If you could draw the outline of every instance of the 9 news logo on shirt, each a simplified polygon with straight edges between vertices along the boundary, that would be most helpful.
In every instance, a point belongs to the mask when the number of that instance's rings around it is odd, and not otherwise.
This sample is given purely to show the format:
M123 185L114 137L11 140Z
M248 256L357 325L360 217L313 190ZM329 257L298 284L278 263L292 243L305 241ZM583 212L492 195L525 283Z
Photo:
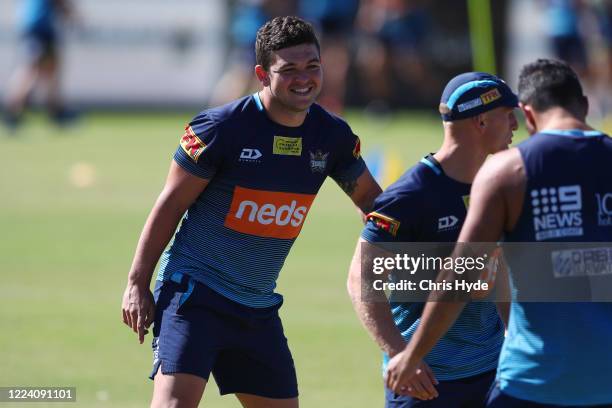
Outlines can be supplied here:
M548 187L544 187L531 190L530 194L535 234L535 240L540 241L549 239L583 235L582 202L582 195L580 185L568 185L570 186Z

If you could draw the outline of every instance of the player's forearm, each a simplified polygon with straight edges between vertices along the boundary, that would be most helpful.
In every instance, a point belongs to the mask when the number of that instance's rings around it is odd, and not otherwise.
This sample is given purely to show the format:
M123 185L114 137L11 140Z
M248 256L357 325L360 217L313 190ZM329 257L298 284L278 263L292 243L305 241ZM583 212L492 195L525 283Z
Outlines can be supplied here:
M362 289L366 289L372 285L362 285L360 266L357 256L353 260L347 284L347 289L354 309L359 319L366 330L379 347L385 352L392 356L403 350L405 346L405 342L394 322L391 314L389 304L385 296L379 292L370 292L364 297L362 294Z
M362 213L363 213L364 217L372 211L375 200L382 191L378 188L368 192L368 193L356 201L357 206Z
M363 326L382 351L391 356L393 356L402 351L405 347L406 343L396 326L392 318L388 304L363 302L358 299L352 298L353 307Z
M382 193L382 189L371 175L367 168L355 181L340 182L338 183L351 199L360 212L364 220L366 215L372 210L375 199Z
M133 284L147 286L149 285L156 265L163 251L172 237L181 218L184 213L185 209L174 204L162 193L152 210L145 224L138 243L132 265L128 277L128 281Z

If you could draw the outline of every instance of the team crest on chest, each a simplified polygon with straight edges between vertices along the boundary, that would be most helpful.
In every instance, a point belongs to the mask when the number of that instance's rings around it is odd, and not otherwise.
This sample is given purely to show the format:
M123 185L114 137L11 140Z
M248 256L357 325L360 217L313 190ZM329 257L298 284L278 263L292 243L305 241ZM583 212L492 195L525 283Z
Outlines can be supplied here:
M311 150L309 153L310 157L310 165L312 173L324 173L327 165L327 160L330 152L324 154L321 150L317 150L314 154Z

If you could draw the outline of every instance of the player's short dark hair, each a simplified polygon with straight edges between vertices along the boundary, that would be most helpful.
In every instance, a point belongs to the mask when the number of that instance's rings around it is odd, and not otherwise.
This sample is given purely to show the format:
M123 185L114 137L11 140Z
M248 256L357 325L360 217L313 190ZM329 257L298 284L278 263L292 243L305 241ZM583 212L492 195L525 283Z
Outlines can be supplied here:
M550 59L538 59L538 60L523 67L519 76L518 92L519 100L522 104L530 105L537 111L545 111L553 107L562 107L572 111L577 107L584 108L586 102L580 82L576 73L572 70L570 66L564 62Z
M257 32L255 49L256 53L256 63L267 70L271 64L272 60L272 53L281 49L303 44L314 44L320 53L320 45L312 25L300 18L292 16L285 16L283 17L276 17L263 25Z

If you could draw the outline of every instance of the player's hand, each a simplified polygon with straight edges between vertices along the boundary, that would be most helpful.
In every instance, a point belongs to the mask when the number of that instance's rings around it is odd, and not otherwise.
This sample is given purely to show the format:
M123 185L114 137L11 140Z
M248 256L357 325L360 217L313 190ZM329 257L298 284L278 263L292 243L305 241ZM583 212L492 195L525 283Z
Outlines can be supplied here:
M153 296L149 288L139 286L134 284L128 283L123 296L122 307L122 312L123 322L135 332L138 336L140 344L142 344L145 336L148 332L147 328L149 328L153 321L155 313L155 306Z
M408 395L423 400L429 400L438 397L438 393L434 386L438 382L430 368L424 361L413 359L406 351L402 351L390 360L387 369L385 381L387 387L397 394L404 395Z

